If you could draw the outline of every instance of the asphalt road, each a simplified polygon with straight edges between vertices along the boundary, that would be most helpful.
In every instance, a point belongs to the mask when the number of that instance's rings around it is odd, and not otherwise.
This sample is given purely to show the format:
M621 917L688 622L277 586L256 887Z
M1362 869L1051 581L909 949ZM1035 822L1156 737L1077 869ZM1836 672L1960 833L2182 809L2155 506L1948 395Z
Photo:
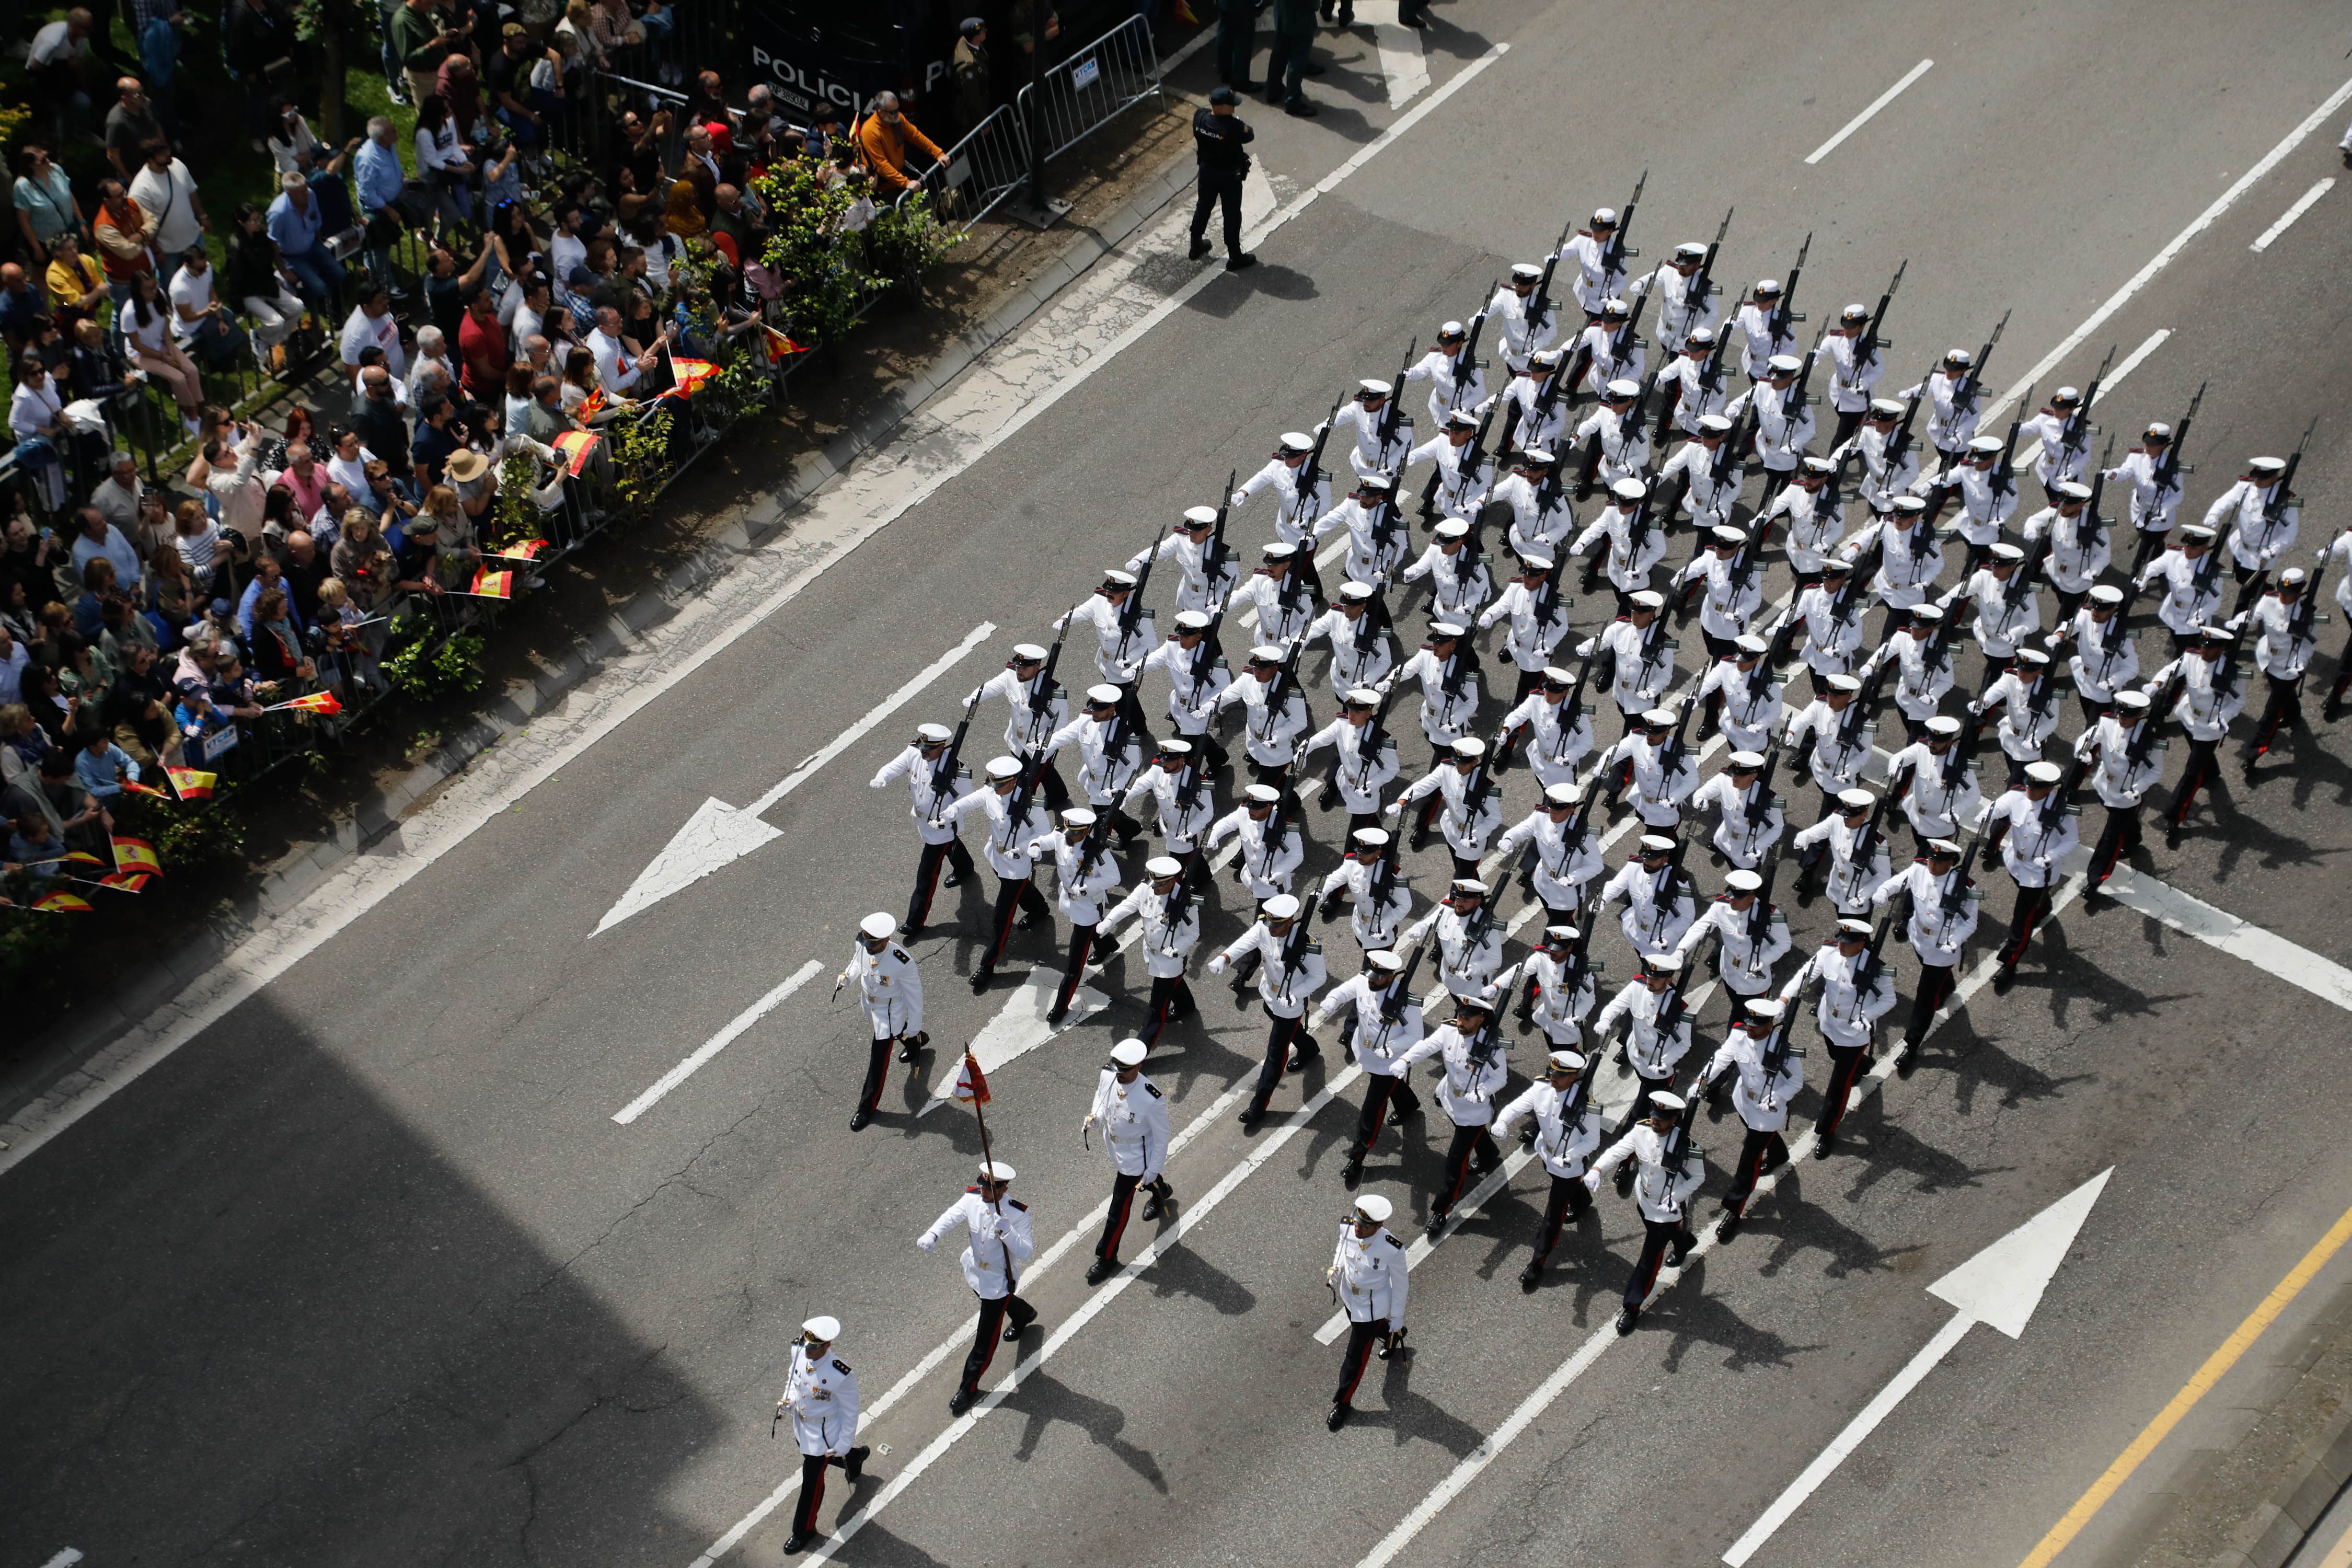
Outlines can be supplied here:
M631 1125L612 1114L809 958L837 965L858 917L901 905L912 853L899 794L863 788L871 771L1171 517L1479 296L1493 275L1650 171L1635 239L1652 257L1738 205L1723 277L1780 274L1812 231L1802 300L1816 320L1912 258L1893 328L1896 377L2015 311L1988 384L2021 377L2343 83L2333 23L2317 12L2057 4L1999 20L1905 4L1853 30L1798 5L1702 8L1670 26L1469 0L1439 7L1427 47L1438 90L1499 40L1512 49L1270 240L1255 274L1217 279L730 647L0 1182L3 1568L76 1547L99 1563L691 1563L791 1474L789 1444L762 1436L789 1337L811 1312L839 1314L869 1405L969 1321L953 1261L908 1245L965 1181L978 1142L961 1111L912 1118L928 1087L895 1078L877 1128L845 1130L864 1053L859 1020L814 985L778 1007ZM1978 1328L1755 1561L2018 1562L2352 1200L2339 1007L2106 900L2070 907L2010 992L1981 991L1855 1119L1836 1158L1801 1166L1426 1526L1415 1556L1710 1563L1950 1315L1922 1287L2104 1169L2116 1173L2021 1340ZM1515 1287L1540 1185L1527 1174L1414 1271L1412 1366L1369 1380L1356 1426L1322 1430L1337 1351L1315 1343L1350 1108L1333 1105L1288 1139L1082 1328L1084 1243L1034 1283L1052 1354L840 1549L852 1563L1358 1560L1609 1318L1639 1226L1606 1196L1541 1291ZM2300 477L2309 542L2334 531L2351 395L2340 192L2257 256L2246 247L2336 162L2332 122L2289 155L2056 368L2079 381L2106 350L2171 333L2103 407L2110 431L2177 414L2203 380L2189 509L2324 414ZM2326 729L2251 790L2232 773L2178 853L2154 843L2145 871L2336 963L2352 963L2337 859L2352 844L2352 775ZM1117 963L1109 1011L999 1073L991 1126L1047 1242L1079 1226L1108 1184L1075 1129L1104 1050L1139 1016ZM597 937L597 920L705 798L754 799L985 619L1004 629L764 816L783 837ZM2124 1488L2062 1561L2125 1563L2265 1385L2250 1360ZM1319 180L1393 121L1364 41L1339 39L1312 124L1253 106L1261 158L1291 189ZM1153 1064L1184 1129L1255 1068L1264 1024L1203 983L1206 1016ZM1003 1004L964 989L985 889L965 889L919 946L941 1045L969 1037ZM828 1524L871 1502L942 1434L958 1350L869 1427L877 1476ZM1189 1206L1275 1137L1215 1118L1189 1140L1170 1173ZM1444 1144L1417 1125L1367 1171L1417 1235ZM1923 58L1936 67L1819 165L1801 159ZM2352 1282L2340 1255L2286 1310L2278 1335L2336 1310ZM1738 1140L1730 1121L1703 1124L1715 1191ZM743 1560L774 1561L782 1510L742 1537ZM1327 868L1345 820L1316 814L1311 868ZM1985 939L2007 914L2007 879L1989 872ZM1802 948L1829 923L1819 907L1790 910ZM1612 930L1595 944L1620 979L1631 956ZM1334 975L1354 972L1353 942L1329 934ZM1211 937L1239 930L1227 882Z

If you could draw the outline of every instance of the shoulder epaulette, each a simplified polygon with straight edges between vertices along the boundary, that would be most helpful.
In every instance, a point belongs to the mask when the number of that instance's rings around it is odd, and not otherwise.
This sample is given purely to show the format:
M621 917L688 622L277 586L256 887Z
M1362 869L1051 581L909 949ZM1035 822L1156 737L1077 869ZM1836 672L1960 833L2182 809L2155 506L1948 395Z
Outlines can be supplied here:
M832 1362L835 1370L844 1374L849 1374L852 1371L848 1364L836 1358Z
M1402 1250L1405 1245L1393 1234L1383 1231L1382 1237L1391 1246Z
M980 1190L977 1185L967 1186L965 1190L966 1194L977 1194Z
M1027 1205L1019 1200L1008 1199L1006 1201L1012 1207L1026 1212Z
M911 957L904 948L894 946L891 951L897 959L906 962L911 962Z
M1149 1093L1155 1098L1164 1098L1162 1092L1157 1085L1146 1079L1145 1086Z

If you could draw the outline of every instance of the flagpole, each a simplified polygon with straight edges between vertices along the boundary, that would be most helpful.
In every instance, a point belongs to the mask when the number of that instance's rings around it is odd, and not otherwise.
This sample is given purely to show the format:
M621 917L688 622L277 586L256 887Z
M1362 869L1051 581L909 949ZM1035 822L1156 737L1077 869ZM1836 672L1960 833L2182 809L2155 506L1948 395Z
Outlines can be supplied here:
M982 1144L983 1163L991 1172L990 1184L998 1188L998 1195L990 1199L1001 1226L1003 1221L1002 1198L1003 1184L993 1180L994 1165L981 1099L975 1093L972 1102ZM1008 1299L1016 1294L1017 1285L1008 1238L1000 1234L999 1239L1008 1287ZM977 1076L979 1070L976 1059L968 1048L964 1058Z

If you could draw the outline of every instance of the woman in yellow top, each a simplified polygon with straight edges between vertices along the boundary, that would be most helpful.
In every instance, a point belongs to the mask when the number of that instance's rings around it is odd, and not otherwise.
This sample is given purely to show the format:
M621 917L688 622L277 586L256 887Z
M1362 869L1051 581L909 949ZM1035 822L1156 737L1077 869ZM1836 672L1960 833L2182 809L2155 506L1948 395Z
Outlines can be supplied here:
M61 330L70 330L73 321L80 316L96 317L108 291L103 272L98 262L80 252L78 236L70 230L58 234L49 246L50 260L45 274L46 289Z

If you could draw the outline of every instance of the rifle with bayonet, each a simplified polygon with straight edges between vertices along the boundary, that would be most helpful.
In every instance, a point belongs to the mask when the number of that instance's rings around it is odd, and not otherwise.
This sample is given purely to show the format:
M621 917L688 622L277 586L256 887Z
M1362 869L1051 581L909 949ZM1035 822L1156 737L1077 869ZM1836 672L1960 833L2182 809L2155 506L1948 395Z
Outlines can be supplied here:
M1118 639L1112 654L1113 664L1123 664L1128 645L1139 629L1146 612L1144 603L1149 582L1156 565L1161 542L1167 534L1164 527L1155 533L1154 541L1143 558L1137 574L1137 581L1118 616Z
M1459 408L1469 389L1472 378L1480 368L1475 357L1480 337L1488 314L1488 307L1483 306L1473 316L1467 328L1463 344L1454 358L1454 390L1448 400L1448 412ZM1501 287L1498 278L1483 297L1490 301Z
M1386 407L1375 433L1379 457L1384 467L1391 447L1397 443L1400 429L1406 424L1403 414L1406 376L1416 358L1417 337L1411 339L1396 376L1391 384Z
M1238 469L1229 471L1228 484L1222 495L1210 541L1202 552L1201 571L1204 590L1213 603L1222 603L1223 596L1220 583L1231 552L1225 542L1226 525L1231 499L1238 482Z
M1625 241L1639 202L1646 185L1647 173L1646 168L1638 179L1634 191L1622 212L1611 238L1601 254L1601 283L1605 289L1612 276L1622 276L1625 271L1624 262L1629 258L1638 258L1639 252L1628 247Z
M1956 388L1950 404L1955 425L1973 411L1980 392L1984 369L1990 353L2003 334L2011 311L2006 310L1976 356L1959 386Z
M1872 314L1864 332L1855 340L1853 359L1855 374L1858 378L1882 349L1892 346L1892 340L1884 336L1883 330L1887 312L1907 268L1907 257L1899 266Z
M1021 750L1025 760L1032 746L1040 744L1051 734L1051 718L1054 703L1063 694L1054 679L1067 632L1069 620L1074 617L1066 617L1027 698L1030 720ZM1045 728L1045 735L1038 734L1041 724Z
M1311 530L1315 518L1316 497L1322 484L1328 477L1320 465L1339 412L1348 399L1343 393L1335 402L1316 434L1315 443L1298 473L1289 522L1303 534Z
M1692 323L1704 318L1708 299L1718 290L1712 275L1717 256L1736 208L1727 208L1717 235L1708 246L1700 266L1692 275L1684 290L1684 342L1675 345L1678 352L1687 346L1688 331Z
M2089 437L2097 431L2089 422L2091 412L2115 358L2116 347L2112 345L2085 389L2076 411L2062 420L2053 458L2053 472L2063 476L2066 469L2068 454L2080 450L2086 452Z
M1769 352L1777 352L1780 343L1794 341L1792 325L1808 318L1794 310L1793 304L1799 281L1808 256L1812 234L1809 232L1783 284L1781 295L1767 322Z
M2182 464L2181 454L2188 433L2200 405L2207 384L2201 382L2186 412L2174 427L2173 435L2163 456L2151 469L2156 506L2160 510L2166 490L2179 489L2181 475L2194 473L2193 467Z
M936 825L938 811L942 799L952 796L954 784L961 773L960 755L982 693L975 689L947 747L933 764L929 784L931 804L928 814Z

